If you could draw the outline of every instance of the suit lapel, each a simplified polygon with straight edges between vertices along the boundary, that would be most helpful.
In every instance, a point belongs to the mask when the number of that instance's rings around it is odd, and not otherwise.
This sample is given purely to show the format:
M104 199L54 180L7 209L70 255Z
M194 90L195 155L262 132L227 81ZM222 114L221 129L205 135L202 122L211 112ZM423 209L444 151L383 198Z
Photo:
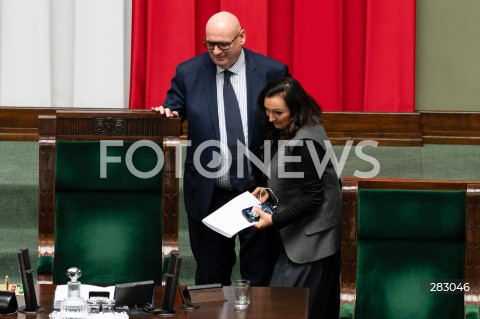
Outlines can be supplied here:
M246 64L247 93L248 122L249 127L248 131L249 139L249 146L252 141L253 132L255 131L257 123L255 117L257 109L257 98L261 90L259 77L257 73L257 67L253 60L254 58L252 53L248 50L244 48Z
M218 108L217 98L216 75L216 66L212 62L205 64L205 70L202 81L207 102L207 107L212 126L214 130L215 138L220 141L219 127Z

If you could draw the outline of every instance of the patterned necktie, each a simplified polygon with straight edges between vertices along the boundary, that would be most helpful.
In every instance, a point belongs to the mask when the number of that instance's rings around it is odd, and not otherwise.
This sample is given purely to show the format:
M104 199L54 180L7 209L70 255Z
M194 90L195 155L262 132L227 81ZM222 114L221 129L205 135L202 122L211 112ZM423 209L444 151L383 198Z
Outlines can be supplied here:
M231 71L225 70L224 73L224 82L223 93L225 113L227 136L228 147L232 155L232 164L230 168L230 180L232 187L239 191L243 191L248 183L249 180L248 167L245 156L243 163L243 177L238 177L237 166L237 154L241 152L237 152L237 140L244 145L246 145L244 135L239 105L235 92L230 81Z

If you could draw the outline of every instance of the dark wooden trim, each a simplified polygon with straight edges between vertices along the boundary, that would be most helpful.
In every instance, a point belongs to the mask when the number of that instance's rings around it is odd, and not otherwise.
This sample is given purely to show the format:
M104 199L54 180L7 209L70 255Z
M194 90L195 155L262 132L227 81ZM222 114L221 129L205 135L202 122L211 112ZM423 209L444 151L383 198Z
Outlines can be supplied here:
M110 139L133 140L146 139L151 140L164 141L164 165L162 221L162 250L165 255L169 254L172 249L178 250L178 222L179 200L179 181L176 175L176 153L180 135L181 126L180 119L166 119L151 111L122 109L118 110L59 111L54 115L40 115L38 120L39 148L39 256L54 256L54 250L55 210L55 153L57 140L97 140Z
M425 144L455 144L476 145L480 145L480 113L476 112L465 112L461 113L451 112L422 112L420 114L423 139Z
M469 184L467 188L467 195L466 230L465 255L465 283L469 284L470 289L467 293L466 291L464 299L466 304L473 303L478 303L480 296L480 230L480 184Z
M0 141L4 140L17 141L38 141L38 117L41 115L55 115L56 109L52 108L36 108L30 107L26 108L22 107L0 107Z
M56 134L59 139L75 140L108 139L144 139L155 140L162 139L169 136L180 136L180 119L173 120L164 118L159 114L148 110L120 109L122 110L100 110L59 111L56 113L57 119L57 130Z
M392 178L379 178L365 179L349 177L342 180L345 182L358 182L358 188L371 189L401 189L424 190L466 190L469 184L476 184L480 181L470 180L426 180L414 179Z
M341 303L355 303L356 297L356 280L357 258L357 232L358 210L358 182L345 180L342 184L343 202L342 227L341 256Z
M163 198L164 196L163 205L162 237L163 252L165 256L169 254L171 250L178 250L179 213L179 177L175 176L179 171L177 165L183 165L180 163L176 163L177 151L180 146L180 142L178 138L168 138L164 140L164 163Z
M330 140L333 145L344 145L347 140L353 140L355 144L362 140L374 140L379 142L379 146L422 146L422 134L420 128L420 113L362 113L340 112L323 112L324 126Z
M420 146L424 144L447 144L480 145L480 112L425 112L403 113L335 112L323 112L323 118L325 127L330 140L333 145L344 145L349 139L356 143L367 139L377 141L380 146ZM133 111L128 109L64 109L24 107L0 107L0 140L23 141L38 141L38 115L54 115L58 110L66 116L70 113L93 112L128 112ZM182 139L185 139L185 135L188 130L188 124L184 121ZM149 113L153 113L149 110L134 110L133 112L143 111Z
M55 174L56 128L56 120L55 116L48 115L42 116L39 120L39 207L38 238L39 246L38 248L39 256L54 256L54 237L55 221L54 214L55 192Z

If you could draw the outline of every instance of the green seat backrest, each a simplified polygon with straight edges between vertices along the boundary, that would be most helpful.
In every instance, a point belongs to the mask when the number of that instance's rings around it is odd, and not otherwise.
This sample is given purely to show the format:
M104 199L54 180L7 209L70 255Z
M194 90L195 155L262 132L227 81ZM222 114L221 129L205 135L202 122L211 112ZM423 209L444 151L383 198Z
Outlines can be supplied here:
M464 318L464 301L462 293L452 294L438 294L430 291L430 283L464 279L465 223L466 191L382 190L360 189L358 205L358 238L357 279L355 317L360 319L381 318L397 319Z
M100 159L101 155L100 141L57 141L56 150L56 179L55 222L55 255L53 269L53 281L57 284L67 283L66 270L74 266L82 270L81 282L91 284L107 285L146 280L153 280L157 283L161 282L162 266L162 172L155 173L159 163L158 151L161 147L161 143L157 143L157 153L153 148L144 146L137 148L132 154L127 153L134 142L124 142L122 146L106 146L108 160L102 163ZM152 176L137 177L140 171ZM102 165L107 176L101 177Z

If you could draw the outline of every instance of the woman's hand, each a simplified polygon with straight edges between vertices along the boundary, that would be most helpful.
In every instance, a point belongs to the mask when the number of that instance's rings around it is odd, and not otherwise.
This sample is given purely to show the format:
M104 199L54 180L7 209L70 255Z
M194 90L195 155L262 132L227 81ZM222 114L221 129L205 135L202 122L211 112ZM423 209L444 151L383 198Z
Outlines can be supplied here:
M260 218L258 222L253 225L254 227L258 229L263 229L272 226L273 224L271 215L266 213L259 207L254 207L253 210L258 214Z
M265 188L261 187L256 187L256 189L251 193L257 198L258 198L261 203L264 203L269 197L270 196L268 191Z

